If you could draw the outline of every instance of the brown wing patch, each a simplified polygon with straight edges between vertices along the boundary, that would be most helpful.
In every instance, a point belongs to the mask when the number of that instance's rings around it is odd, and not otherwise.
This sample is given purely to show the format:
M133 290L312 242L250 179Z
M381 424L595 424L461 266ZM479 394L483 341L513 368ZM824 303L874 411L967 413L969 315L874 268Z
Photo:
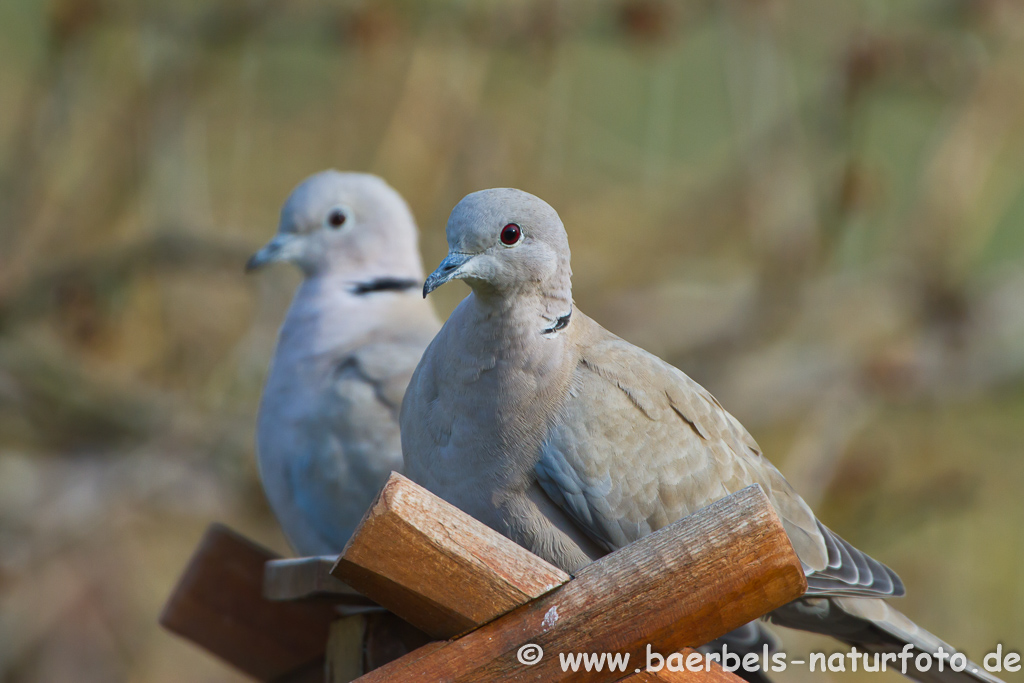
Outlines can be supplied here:
M674 403L669 403L672 409L692 430L698 437L707 442L708 438L705 434L703 434L696 424L681 411Z
M586 358L580 358L580 364L587 369L613 384L629 398L632 404L646 416L649 420L658 420L658 414L643 402L639 394L631 389L611 373L605 371L599 366L591 362Z

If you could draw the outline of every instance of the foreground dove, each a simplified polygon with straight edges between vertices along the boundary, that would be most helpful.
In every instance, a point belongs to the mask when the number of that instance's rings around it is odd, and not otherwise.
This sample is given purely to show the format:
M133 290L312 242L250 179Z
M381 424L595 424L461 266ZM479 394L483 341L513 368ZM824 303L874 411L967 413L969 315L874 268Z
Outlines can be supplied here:
M568 236L556 212L539 198L515 189L493 189L470 194L455 207L447 224L448 255L426 281L423 296L452 279L462 279L472 288L425 352L410 383L402 408L402 444L408 476L534 553L569 572L752 483L760 484L778 513L807 574L807 595L769 615L774 623L833 636L847 643L875 651L896 652L909 643L922 652L955 651L887 605L883 599L902 595L905 589L895 573L845 542L819 522L807 505L763 454L747 431L711 394L678 369L607 331L572 305ZM997 681L982 670L974 675L952 672L947 661L943 673L909 671L921 681Z
M262 482L271 506L294 550L301 555L338 554L392 470L402 470L398 413L409 378L440 323L420 294L423 273L418 250L416 223L401 196L380 178L365 174L324 171L304 180L292 193L282 208L278 234L247 262L248 271L282 260L296 264L304 274L281 329L260 405L257 429L257 455Z

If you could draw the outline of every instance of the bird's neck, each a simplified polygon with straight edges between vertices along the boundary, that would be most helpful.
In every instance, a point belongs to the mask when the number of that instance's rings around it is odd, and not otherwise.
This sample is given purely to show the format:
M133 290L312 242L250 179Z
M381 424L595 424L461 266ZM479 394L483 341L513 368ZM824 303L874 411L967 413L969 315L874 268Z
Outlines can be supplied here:
M571 289L567 286L532 292L528 291L500 292L485 288L475 288L469 300L475 315L502 332L501 339L512 340L525 333L527 340L533 342L538 334L549 339L552 333L563 329L571 316L573 305ZM539 345L538 350L551 351L551 345Z
M306 278L299 287L292 301L279 337L279 354L313 357L334 352L339 348L360 340L373 330L389 324L400 317L400 311L407 309L414 311L424 307L419 291L420 282L405 274L388 275L374 272L361 273L325 274Z
M554 332L546 332L571 310L571 302L562 301L557 309L551 300L520 297L513 300L482 297L473 293L453 316L458 329L473 330L453 342L449 360L460 367L455 376L461 384L477 384L483 389L472 394L484 398L464 414L470 419L481 420L496 436L499 443L494 444L507 460L502 463L480 463L486 468L497 466L496 476L522 479L525 484L539 455L539 448L547 433L549 418L564 400L576 363L572 356L576 347L568 333L572 323Z

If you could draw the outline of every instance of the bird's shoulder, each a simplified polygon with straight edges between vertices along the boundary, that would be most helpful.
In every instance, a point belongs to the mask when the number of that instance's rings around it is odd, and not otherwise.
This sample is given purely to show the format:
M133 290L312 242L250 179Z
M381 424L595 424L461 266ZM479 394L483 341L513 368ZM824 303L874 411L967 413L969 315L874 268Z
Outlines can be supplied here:
M586 316L581 315L582 330L578 337L577 390L590 392L613 390L625 395L636 410L648 420L672 426L676 429L690 431L704 442L723 441L738 456L761 458L761 449L750 434L735 417L731 415L709 391L673 365L617 336Z
M435 329L428 325L393 330L377 330L351 342L346 348L338 350L332 360L329 375L329 392L343 394L351 390L358 390L359 383L371 386L380 401L397 414L413 373L433 335Z

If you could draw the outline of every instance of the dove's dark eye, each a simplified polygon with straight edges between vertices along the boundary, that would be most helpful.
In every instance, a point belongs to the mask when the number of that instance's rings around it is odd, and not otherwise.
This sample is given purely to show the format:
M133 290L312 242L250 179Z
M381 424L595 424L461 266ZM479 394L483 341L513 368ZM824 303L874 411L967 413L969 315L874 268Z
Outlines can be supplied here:
M502 243L508 246L512 246L520 241L522 234L520 226L514 223L509 223L503 227L500 235L500 239Z
M329 212L326 218L326 224L332 228L337 229L343 226L347 220L347 214L342 208L335 208Z

